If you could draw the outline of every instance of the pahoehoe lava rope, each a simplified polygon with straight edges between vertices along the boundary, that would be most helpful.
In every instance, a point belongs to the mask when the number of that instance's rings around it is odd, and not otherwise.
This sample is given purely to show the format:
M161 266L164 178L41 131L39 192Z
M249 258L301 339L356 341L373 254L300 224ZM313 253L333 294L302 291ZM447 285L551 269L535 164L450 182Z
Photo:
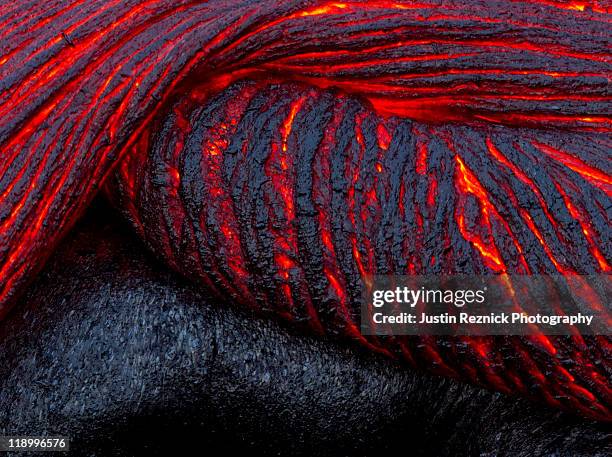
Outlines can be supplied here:
M291 320L303 321L315 331L344 335L418 366L511 393L515 392L600 419L610 420L610 345L608 337L442 338L367 340L359 335L355 319L362 276L369 273L609 273L610 245L610 21L608 2L502 1L387 2L135 1L40 1L0 3L0 311L3 315L120 160L111 190L142 236L171 266L247 306L274 311Z

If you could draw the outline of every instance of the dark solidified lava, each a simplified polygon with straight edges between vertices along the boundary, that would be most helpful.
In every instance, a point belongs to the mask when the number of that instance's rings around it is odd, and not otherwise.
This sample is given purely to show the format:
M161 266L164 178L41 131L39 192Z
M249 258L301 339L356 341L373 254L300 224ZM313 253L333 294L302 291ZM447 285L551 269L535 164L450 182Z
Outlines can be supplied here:
M306 325L316 332L342 335L416 366L510 393L517 393L603 420L610 420L610 346L609 337L411 338L376 339L360 336L357 323L363 277L368 274L476 273L569 274L609 273L610 246L610 20L607 2L505 1L385 2L154 1L0 2L0 311L4 314L111 172L110 190L145 241L173 268L203 283L211 292Z

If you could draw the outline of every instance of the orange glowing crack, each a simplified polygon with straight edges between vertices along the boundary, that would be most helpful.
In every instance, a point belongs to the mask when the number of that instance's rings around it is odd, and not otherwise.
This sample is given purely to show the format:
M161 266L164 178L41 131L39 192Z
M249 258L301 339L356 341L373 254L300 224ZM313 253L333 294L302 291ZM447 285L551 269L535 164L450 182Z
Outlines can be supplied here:
M605 273L610 273L612 270L610 266L599 249L593 237L592 229L589 226L588 220L571 201L568 196L559 185L555 182L555 186L562 198L571 216L578 222L585 237L589 245L589 249L597 261L601 269Z
M268 168L268 173L272 179L272 184L276 193L281 197L285 210L286 222L289 227L282 233L278 232L274 235L277 242L285 251L295 254L297 250L295 235L290 227L295 218L295 212L293 200L293 188L287 171L291 167L287 160L288 140L291 133L296 115L300 110L307 97L303 96L292 102L287 116L280 128L281 139L279 147L277 140L271 144L271 150L270 161L278 161L281 171L276 171L272 168ZM296 267L295 263L285 252L277 252L274 256L279 275L285 281L290 280L290 270ZM286 282L281 286L290 309L295 306L290 285Z
M298 16L302 17L322 15L327 14L348 8L346 3L333 3L328 5L327 5L298 13Z
M532 144L538 149L550 157L562 163L572 170L578 173L591 183L604 191L608 196L612 196L612 178L603 172L595 168L588 165L578 158L565 152L542 143L536 141L532 141Z
M562 266L556 259L550 248L547 244L542 235L540 231L535 224L528 212L521 208L520 210L520 214L527 224L530 230L536 237L543 248L546 254L553 264L558 271L562 273L571 272L571 271Z
M550 212L542 194L533 181L518 167L507 158L496 146L489 136L487 136L485 141L488 150L494 158L512 171L516 175L518 179L529 187L536 197L540 205L546 216L554 227L556 232L559 233L559 228L557 222L550 213ZM519 148L516 144L515 147Z
M425 175L427 168L427 143L418 138L416 147L417 149L416 168L416 172L421 175Z
M287 153L288 145L287 147L288 138L292 130L293 123L296 115L301 108L306 99L306 96L302 96L291 104L290 112L288 116L285 120L283 124L281 133L282 137L282 151Z
M381 149L386 151L389 147L391 140L391 136L389 132L383 123L378 123L377 128L377 134L378 144Z
M497 215L497 211L491 203L484 189L476 177L466 166L459 156L455 154L455 160L458 166L457 181L459 189L464 193L468 193L474 195L478 200L480 204L482 214L486 222L487 227L492 237L492 228L490 220L490 214ZM506 267L496 246L493 240L489 243L485 242L480 236L470 233L465 225L464 214L459 214L457 218L459 229L463 237L472 244L480 253L483 258L490 260L488 263L493 269L499 272L506 272Z
M355 135L359 148L359 158L352 177L352 182L348 192L349 202L349 219L353 227L357 229L355 214L355 187L359 180L359 167L363 160L366 148L365 141L363 136L362 125L365 115L361 113L355 117ZM361 276L364 280L367 274L359 249L356 236L354 234L351 238L354 258ZM369 248L369 239L364 239L365 248L368 257L369 265L373 265L372 252ZM360 215L362 221L365 226L366 220L362 211Z

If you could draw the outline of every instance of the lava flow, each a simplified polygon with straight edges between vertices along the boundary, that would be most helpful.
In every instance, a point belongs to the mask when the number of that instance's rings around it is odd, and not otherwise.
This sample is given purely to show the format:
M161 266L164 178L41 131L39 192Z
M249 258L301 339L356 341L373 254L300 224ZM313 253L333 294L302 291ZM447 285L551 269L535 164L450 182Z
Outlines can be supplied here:
M426 338L369 338L359 334L358 313L364 278L370 274L577 274L610 273L611 123L610 113L611 13L608 2L516 1L318 2L132 0L0 2L0 316L9 308L107 178L107 188L147 244L174 269L200 282L210 291L245 306L276 313L315 331L356 339L372 349L425 369L509 393L516 393L602 420L611 420L610 343L607 336Z

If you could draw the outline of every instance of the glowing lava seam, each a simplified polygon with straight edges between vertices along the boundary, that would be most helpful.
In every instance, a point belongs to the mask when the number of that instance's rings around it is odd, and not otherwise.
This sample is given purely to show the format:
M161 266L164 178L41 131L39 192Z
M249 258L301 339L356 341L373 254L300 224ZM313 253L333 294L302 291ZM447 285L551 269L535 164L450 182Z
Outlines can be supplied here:
M610 420L610 343L607 337L423 339L368 340L359 334L356 317L363 276L368 273L610 273L611 121L611 10L606 2L517 1L365 2L116 0L34 1L23 3L0 1L0 315L5 313L110 174L109 188L142 237L175 269L203 283L211 291L257 309L270 310L313 329L354 338L369 347L421 367L510 393L514 392L599 419Z

